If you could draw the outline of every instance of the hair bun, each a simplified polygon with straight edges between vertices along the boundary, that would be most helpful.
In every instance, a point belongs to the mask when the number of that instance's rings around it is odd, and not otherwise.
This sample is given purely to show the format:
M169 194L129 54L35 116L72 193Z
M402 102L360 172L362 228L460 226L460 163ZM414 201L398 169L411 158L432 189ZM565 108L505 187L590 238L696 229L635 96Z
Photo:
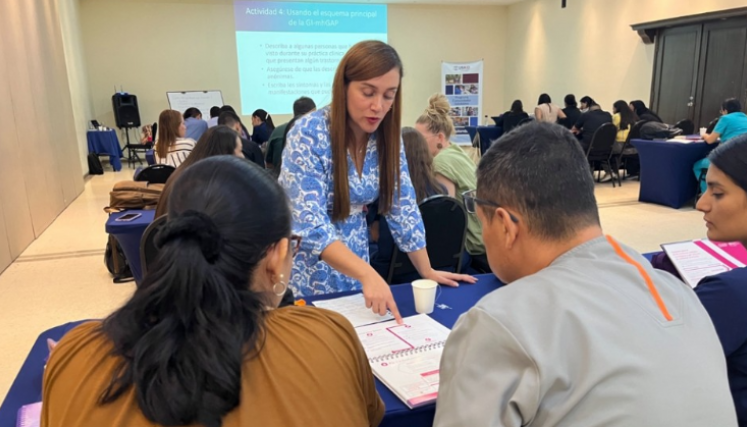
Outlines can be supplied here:
M428 103L428 107L427 112L433 114L444 115L448 115L451 109L449 102L445 95L440 93L436 93L429 98Z
M193 210L188 210L183 213L173 218L169 218L156 236L155 241L156 247L161 248L167 243L177 238L192 239L198 242L203 255L208 262L212 264L218 259L222 248L223 240L217 227L213 220L207 214Z

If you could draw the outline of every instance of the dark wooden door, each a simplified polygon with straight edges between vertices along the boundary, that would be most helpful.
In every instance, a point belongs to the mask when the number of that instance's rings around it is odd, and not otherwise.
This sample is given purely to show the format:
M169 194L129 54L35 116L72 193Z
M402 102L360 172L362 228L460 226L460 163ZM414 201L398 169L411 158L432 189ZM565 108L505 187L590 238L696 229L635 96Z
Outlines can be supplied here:
M664 29L657 37L655 73L653 77L652 94L652 104L650 108L659 114L664 122L673 124L682 119L694 119L694 100L696 95L697 81L703 24Z
M718 117L722 102L728 98L738 98L744 107L747 95L747 19L730 19L730 20L704 24L702 36L700 66L698 76L698 90L695 103L697 107L694 119L696 126L705 127L713 119Z

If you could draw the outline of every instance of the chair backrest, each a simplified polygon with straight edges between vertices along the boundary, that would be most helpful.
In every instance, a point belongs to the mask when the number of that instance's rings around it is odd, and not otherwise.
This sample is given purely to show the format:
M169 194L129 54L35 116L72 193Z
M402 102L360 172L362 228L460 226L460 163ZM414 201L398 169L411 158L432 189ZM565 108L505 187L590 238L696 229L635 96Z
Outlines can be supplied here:
M619 154L620 156L624 155L628 155L637 154L637 150L633 147L631 145L630 141L633 139L640 139L640 134L641 128L648 120L639 120L633 125L628 133L626 140L623 145L622 150Z
M134 178L135 181L145 181L152 184L159 183L165 184L168 179L175 170L174 166L159 164L151 165L141 170Z
M143 276L144 277L148 268L154 261L158 253L158 249L155 244L155 237L160 228L164 225L168 215L162 215L154 220L146 229L141 237L140 248L141 267Z
M693 135L695 131L695 126L692 120L688 119L684 119L679 121L673 126L682 130L684 135Z
M503 124L503 132L504 134L509 132L519 125L523 123L525 120L529 119L531 122L531 118L528 117L526 113L521 114L505 114Z
M612 153L611 152L616 139L617 131L617 127L611 123L605 123L594 132L591 143L588 148L587 155L592 154L599 155Z
M459 201L451 197L443 195L436 195L423 200L419 206L423 220L426 236L426 245L431 265L434 269L447 270L459 272L461 267L461 260L464 249L467 230L467 212ZM416 269L411 263L407 254L402 252L395 246L387 277L388 284L398 283L395 278L416 273Z
M714 130L719 120L719 118L714 118L708 125L706 131L706 133L712 133Z
M635 139L640 139L641 133L640 135L641 129L641 127L647 122L649 121L645 120L638 120L632 127L629 133L628 132L627 142L629 143L630 140Z
M516 126L517 127L525 124L530 123L535 119L531 117L526 117L518 122Z

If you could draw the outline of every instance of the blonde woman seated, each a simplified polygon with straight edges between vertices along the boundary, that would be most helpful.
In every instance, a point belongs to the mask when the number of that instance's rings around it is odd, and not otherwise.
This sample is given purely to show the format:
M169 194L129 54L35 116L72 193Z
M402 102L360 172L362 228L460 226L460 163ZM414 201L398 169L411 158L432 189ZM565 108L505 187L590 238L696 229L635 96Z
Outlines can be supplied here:
M451 107L446 97L442 94L435 94L428 100L429 106L417 120L415 128L424 136L429 148L430 152L434 157L434 169L438 182L442 184L449 195L458 199L463 203L462 193L476 189L476 165L468 155L458 146L450 142L450 138L455 131L453 123L449 114ZM482 228L476 216L469 214L466 244L466 249L472 259L472 267L481 272L486 272L490 271L485 253L485 249L482 237Z
M172 166L175 168L179 167L189 155L194 148L196 142L192 139L185 138L186 128L182 114L175 110L165 110L159 115L158 128L158 136L155 148L155 155L156 163Z
M156 239L161 252L130 300L105 320L85 323L70 331L51 352L43 383L42 426L59 427L105 426L116 427L155 426L369 427L379 425L385 409L376 391L370 366L352 325L340 314L312 307L277 307L286 290L292 263L301 241L291 234L291 210L286 196L275 180L261 168L233 156L217 156L199 161L184 170L174 183L168 206L168 218Z

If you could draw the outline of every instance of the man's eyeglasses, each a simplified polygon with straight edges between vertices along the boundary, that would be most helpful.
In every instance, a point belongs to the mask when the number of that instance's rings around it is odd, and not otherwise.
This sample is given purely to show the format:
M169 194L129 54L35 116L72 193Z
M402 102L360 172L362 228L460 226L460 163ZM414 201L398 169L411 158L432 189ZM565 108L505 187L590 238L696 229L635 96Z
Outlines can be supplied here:
M476 197L476 190L470 190L463 193L462 194L466 211L471 214L476 214L476 205L481 204L479 205L489 206L497 208L503 207L498 203L486 200L480 199ZM514 215L509 212L509 216L513 222L517 223L520 221Z

